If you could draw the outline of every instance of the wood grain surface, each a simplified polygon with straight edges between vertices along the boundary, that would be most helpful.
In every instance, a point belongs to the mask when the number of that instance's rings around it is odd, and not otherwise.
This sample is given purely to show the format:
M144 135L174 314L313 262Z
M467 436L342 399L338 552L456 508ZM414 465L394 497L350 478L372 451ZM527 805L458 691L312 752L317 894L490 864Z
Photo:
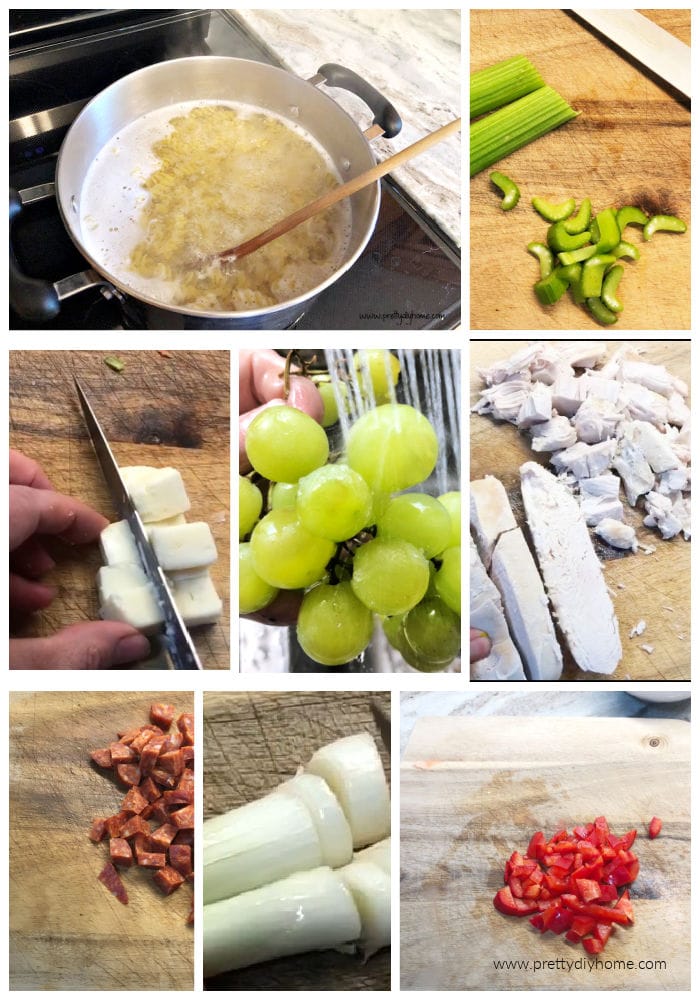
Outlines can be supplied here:
M147 723L150 704L158 700L176 705L178 712L193 710L191 693L86 693L24 692L10 694L10 988L14 990L191 990L193 986L193 929L185 923L192 896L188 885L165 898L144 869L127 870L123 878L130 902L125 907L96 879L110 855L105 843L94 844L87 838L92 819L116 813L126 791L105 772L91 763L90 752L115 740L117 729L135 727Z
M690 680L690 574L691 544L680 536L664 541L658 532L643 525L644 510L630 508L620 489L626 522L634 526L639 542L657 549L650 555L619 552L595 538L596 553L603 562L606 583L613 593L614 605L619 621L623 658L614 674L609 676L578 670L567 650L563 680ZM548 457L530 451L528 435L519 433L513 425L472 413L470 421L470 479L479 479L490 473L503 482L521 527L525 524L519 485L519 469L523 462L535 460L546 466ZM665 365L671 373L690 383L690 341L685 341L626 342L646 352L642 356L645 361ZM470 345L470 406L476 401L482 384L476 370L506 357L523 345L524 341L472 341ZM629 632L642 619L648 623L643 635L629 639ZM608 341L610 354L621 343ZM653 653L644 652L642 645L653 645Z
M416 723L401 765L401 989L576 990L689 990L690 982L690 725L678 720L521 717L422 718ZM627 967L567 967L562 963L588 957L584 951L551 934L540 936L527 920L502 916L493 906L493 895L503 884L504 864L514 849L524 851L534 831L543 830L549 838L557 829L605 815L614 834L637 828L635 848L641 871L630 892L635 907L635 925L617 930L600 958L628 962ZM555 967L496 969L493 963L500 960L562 962ZM650 842L645 827L654 814L664 819L661 837ZM638 969L639 962L665 962L665 967Z
M79 379L120 465L172 466L180 470L192 506L186 518L208 522L215 538L219 558L210 570L225 611L217 624L191 630L205 668L230 668L229 617L230 569L229 509L230 479L229 353L225 351L170 351L168 358L156 351L104 351L10 351L10 444L40 463L58 491L81 499L113 520L118 518L85 429L72 378ZM53 540L52 545L57 567L45 580L59 590L49 609L14 624L13 635L45 636L79 620L97 618L99 605L95 577L101 563L98 545L69 548ZM113 372L103 360L115 354L126 364L122 373Z
M527 243L544 240L548 224L529 206L534 195L559 201L589 197L595 210L632 203L641 204L650 214L673 213L690 223L690 109L607 42L563 10L506 9L471 11L471 72L519 54L529 57L544 79L581 115L562 127L500 161L496 167L517 182L522 193L519 205L507 214L500 211L500 194L490 183L487 169L470 180L471 322L472 329L525 330L601 330L586 310L573 304L568 295L551 307L539 305L532 288L539 275L539 264L526 251ZM641 246L641 260L626 265L619 293L625 307L615 330L690 329L690 235L658 234ZM690 9L643 11L647 16L681 40L690 44ZM640 227L630 226L624 235L629 242L642 243Z
M274 789L281 781L291 778L318 748L336 739L362 732L370 732L374 737L390 780L390 762L371 710L371 702L375 701L385 717L390 717L390 697L388 693L337 692L285 693L204 693L204 819L251 801ZM312 953L262 964L211 979L207 984L207 989L267 990L388 990L390 986L390 952L384 948L363 965L357 958L332 952Z

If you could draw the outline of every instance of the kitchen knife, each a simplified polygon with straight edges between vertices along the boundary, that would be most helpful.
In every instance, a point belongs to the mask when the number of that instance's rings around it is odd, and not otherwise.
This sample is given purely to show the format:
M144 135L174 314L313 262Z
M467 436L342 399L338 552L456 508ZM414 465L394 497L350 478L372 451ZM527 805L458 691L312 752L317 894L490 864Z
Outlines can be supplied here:
M88 400L78 380L74 379L79 400L88 432L100 466L120 517L128 521L147 576L155 591L158 602L163 612L165 623L163 640L169 654L174 669L188 669L201 670L202 666L190 635L174 602L161 567L146 534L142 521L127 491L108 442Z
M601 9L573 9L572 13L602 34L652 72L690 99L691 93L691 68L690 47L635 10L617 9L613 10Z

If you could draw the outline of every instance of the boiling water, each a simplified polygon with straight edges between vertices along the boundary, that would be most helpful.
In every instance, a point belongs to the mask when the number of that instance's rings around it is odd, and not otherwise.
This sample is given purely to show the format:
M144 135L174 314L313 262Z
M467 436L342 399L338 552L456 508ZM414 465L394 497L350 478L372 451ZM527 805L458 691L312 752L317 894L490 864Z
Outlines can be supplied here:
M460 489L460 410L461 388L460 354L459 350L429 349L416 351L400 349L395 352L401 364L401 374L398 385L394 390L387 357L387 382L391 386L390 401L406 403L418 409L430 421L437 435L439 446L436 468L430 479L431 488L438 494ZM344 444L351 426L360 415L376 405L372 385L362 352L359 352L360 364L359 373L355 368L353 351L349 349L325 349L325 355L338 407L340 430Z
M238 311L265 308L307 293L332 276L344 262L352 225L350 201L344 201L239 262L211 262L210 255L242 242L342 181L327 152L297 123L248 105L222 101L184 102L147 113L114 136L96 157L87 173L79 201L81 236L89 255L101 267L136 293L162 303L212 311Z

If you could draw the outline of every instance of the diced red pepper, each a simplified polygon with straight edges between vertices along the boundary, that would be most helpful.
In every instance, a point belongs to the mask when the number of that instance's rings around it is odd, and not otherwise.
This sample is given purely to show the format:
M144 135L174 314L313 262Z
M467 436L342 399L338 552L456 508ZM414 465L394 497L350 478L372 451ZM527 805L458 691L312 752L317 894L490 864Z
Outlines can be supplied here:
M534 859L540 859L546 843L546 839L542 831L538 831L533 836L530 841L527 851L527 857Z
M603 951L604 945L601 941L596 938L590 937L583 939L582 943L584 948L590 954L598 954Z
M658 836L661 830L662 826L662 821L657 817L653 817L649 824L649 838L654 839Z

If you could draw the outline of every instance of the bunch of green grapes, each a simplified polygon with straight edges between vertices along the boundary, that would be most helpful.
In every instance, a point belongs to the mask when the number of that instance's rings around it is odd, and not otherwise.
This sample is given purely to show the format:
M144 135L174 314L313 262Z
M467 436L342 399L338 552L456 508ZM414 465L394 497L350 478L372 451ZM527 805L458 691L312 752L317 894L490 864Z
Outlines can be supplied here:
M283 590L303 591L297 626L298 641L308 656L325 667L344 664L361 654L370 642L374 615L380 616L387 639L411 666L424 672L445 669L460 651L460 493L454 492L435 497L419 492L405 492L430 477L438 457L438 441L431 423L415 407L386 401L369 410L351 426L343 456L329 463L329 443L323 428L303 412L284 406L266 408L250 423L245 443L252 470L270 482L265 506L262 493L250 479L239 476L239 602L242 615L263 610ZM366 352L374 357L375 399L382 399L389 390L388 379L398 380L398 360L388 352Z

